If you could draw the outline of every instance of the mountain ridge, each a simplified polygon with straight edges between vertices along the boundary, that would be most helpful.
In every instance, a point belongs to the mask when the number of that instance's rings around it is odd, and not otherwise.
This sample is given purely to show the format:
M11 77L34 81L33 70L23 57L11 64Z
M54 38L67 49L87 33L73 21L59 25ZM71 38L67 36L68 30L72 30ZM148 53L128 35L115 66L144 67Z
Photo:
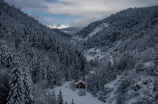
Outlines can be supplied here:
M121 32L122 31L127 30L125 29L135 29L135 30L132 31L134 31L137 29L134 28L137 26L142 25L144 29L145 27L143 25L143 21L145 22L147 21L154 24L154 20L156 22L157 18L156 20L157 11L156 13L157 7L158 6L151 6L153 7L148 7L144 8L146 7L136 8L129 8L125 10L123 10L115 14L113 14L110 16L102 20L97 21L90 24L86 27L83 29L78 33L75 35L83 38L88 37L86 36L101 24L104 23L108 23L109 25L109 29L107 31L111 34L115 34L108 37L110 37L111 38L115 38L115 36L117 40L118 36ZM156 18L151 20L149 19L146 18L152 18L155 17ZM114 30L116 31L112 33L112 30ZM102 32L104 34L106 31ZM149 25L150 24L146 25L149 26ZM143 16L140 15L145 15ZM155 7L155 11L154 9ZM153 17L151 17L152 15ZM154 15L156 16L153 16Z

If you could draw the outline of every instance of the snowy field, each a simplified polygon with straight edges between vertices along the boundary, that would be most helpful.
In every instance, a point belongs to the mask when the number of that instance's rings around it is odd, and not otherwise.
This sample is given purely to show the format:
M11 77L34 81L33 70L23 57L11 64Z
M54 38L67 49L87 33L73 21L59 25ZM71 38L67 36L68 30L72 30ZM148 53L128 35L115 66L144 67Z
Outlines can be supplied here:
M93 48L90 49L86 51L88 52L85 52L85 56L87 60L87 61L94 60L96 59L101 61L102 60L104 59L105 61L105 59L111 62L112 66L113 64L113 58L109 53L111 52L107 53L108 52L104 53L100 51L102 50L94 48Z
M102 51L99 49L92 48L90 49L86 52L85 51L85 56L87 60L87 61L94 60L97 58L99 60L100 60L106 56L100 52Z
M77 89L74 91L69 88L69 82L66 82L63 86L59 86L54 89L56 95L58 95L60 90L61 89L64 101L64 104L67 100L68 104L71 104L73 98L75 104L107 104L105 103L100 101L95 97L93 96L88 92L87 91L85 96L80 96L76 93L80 91ZM51 91L53 91L52 89Z

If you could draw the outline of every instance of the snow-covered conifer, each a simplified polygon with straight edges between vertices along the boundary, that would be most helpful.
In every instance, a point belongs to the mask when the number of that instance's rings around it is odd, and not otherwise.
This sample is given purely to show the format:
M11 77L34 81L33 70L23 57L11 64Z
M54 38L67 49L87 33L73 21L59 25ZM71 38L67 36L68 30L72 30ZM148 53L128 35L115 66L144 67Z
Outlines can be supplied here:
M25 98L24 89L23 79L22 72L22 68L21 70L19 62L15 62L17 63L14 63L15 67L11 74L11 77L9 85L10 83L10 90L9 95L7 99L7 104L25 104L25 101L24 96Z
M63 102L62 92L61 89L60 89L58 97L58 101L56 101L60 104L63 104L64 100Z
M71 104L74 104L74 101L73 98Z
M68 104L66 100L65 104Z
M25 100L25 104L32 104L32 96L33 98L32 93L32 89L31 91L32 85L31 78L29 74L30 74L29 71L29 69L26 69L24 75L24 88Z

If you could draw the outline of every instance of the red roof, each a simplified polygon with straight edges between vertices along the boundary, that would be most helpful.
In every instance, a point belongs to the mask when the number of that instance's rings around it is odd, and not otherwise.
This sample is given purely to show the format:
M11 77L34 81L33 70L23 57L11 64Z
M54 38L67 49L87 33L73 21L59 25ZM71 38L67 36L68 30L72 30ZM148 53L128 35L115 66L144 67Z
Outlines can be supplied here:
M85 84L82 82L78 82L80 83L76 84L76 88L85 88Z

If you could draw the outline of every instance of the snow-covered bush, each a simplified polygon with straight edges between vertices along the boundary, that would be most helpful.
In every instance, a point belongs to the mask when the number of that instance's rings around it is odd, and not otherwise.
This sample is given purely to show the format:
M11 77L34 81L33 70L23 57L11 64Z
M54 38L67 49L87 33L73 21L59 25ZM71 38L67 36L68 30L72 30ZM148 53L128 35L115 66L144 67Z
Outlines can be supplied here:
M81 96L85 96L86 94L86 93L85 89L79 89L78 95Z
M63 96L62 93L61 89L60 89L57 99L57 103L60 104L64 104Z
M33 101L35 104L44 104L45 102L46 97L46 93L44 89L41 89L43 88L39 85L41 84L34 84L33 87L33 98L34 96Z
M75 81L71 81L69 84L69 88L73 90L74 92L76 90Z
M158 92L157 91L155 95L155 99L158 103Z
M104 99L104 95L105 97L104 92L99 92L98 97L99 100L103 101L105 98Z
M154 88L153 87L153 91L155 94L154 98L157 103L158 103L158 78L156 78L153 84Z
M127 100L126 96L126 93L130 90L132 90L132 86L134 82L133 77L134 76L126 76L126 78L125 76L123 80L122 78L122 81L118 87L117 92L118 93L116 97L116 100L117 104L119 104L123 103Z
M141 62L138 63L137 62L135 68L137 73L140 73L138 72L143 71L143 63Z
M99 66L99 62L95 60L90 60L89 63L91 67L98 67Z
M151 100L147 97L141 97L135 102L133 103L136 104L153 104L153 101Z

